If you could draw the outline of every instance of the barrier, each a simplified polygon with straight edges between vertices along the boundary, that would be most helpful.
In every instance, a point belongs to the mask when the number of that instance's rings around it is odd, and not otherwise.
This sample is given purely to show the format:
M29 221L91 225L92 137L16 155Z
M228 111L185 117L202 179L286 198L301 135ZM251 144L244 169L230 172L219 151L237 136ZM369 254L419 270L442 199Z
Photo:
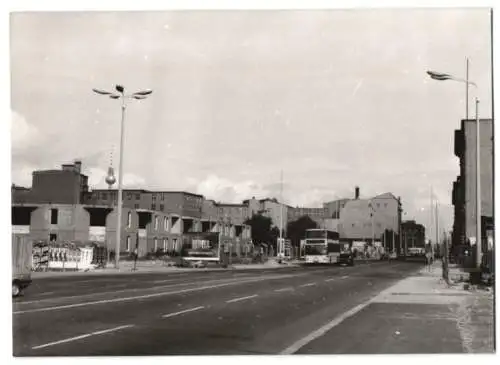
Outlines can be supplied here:
M73 270L71 271L88 270L94 268L93 260L94 256L94 246L90 244L71 242L62 242L64 243L52 242L48 243L43 241L38 241L33 245L32 260L33 263L32 268L33 271L60 270Z

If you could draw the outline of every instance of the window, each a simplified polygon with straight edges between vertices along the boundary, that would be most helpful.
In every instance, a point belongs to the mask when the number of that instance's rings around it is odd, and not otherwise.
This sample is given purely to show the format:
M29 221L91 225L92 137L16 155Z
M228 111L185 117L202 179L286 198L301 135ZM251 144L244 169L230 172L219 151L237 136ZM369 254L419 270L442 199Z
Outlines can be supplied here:
M132 193L127 193L127 198L128 200L132 200Z
M58 224L58 209L51 209L51 224Z
M161 200L164 200L165 198L165 194L163 193L161 193Z
M156 210L156 204L152 204L151 206L151 210Z
M157 238L154 238L154 251L156 252L158 248L157 245L158 245L158 241Z
M50 242L54 242L57 241L57 234L55 234L51 233L49 236L49 240Z
M126 251L129 252L130 252L131 244L131 237L129 236L127 236L126 241Z
M140 205L138 204L134 204L134 209L139 209Z
M131 212L128 212L127 221L127 227L130 228L131 228L131 224L132 216Z
M388 205L388 203L385 203L384 206L386 209Z
M168 217L165 216L164 219L164 230L167 231L168 229Z
M107 193L102 193L101 197L102 195L102 200L107 200L108 198L108 197Z
M167 248L168 240L166 238L163 238L163 249L166 253L167 250Z
M164 209L164 205L162 204L160 204L160 211L163 211Z
M155 220L154 227L155 230L158 230L158 220L159 220L158 216L155 216Z
M138 200L140 200L141 196L139 193L136 193L135 195L135 199Z
M157 197L156 194L152 194L152 201L155 202Z

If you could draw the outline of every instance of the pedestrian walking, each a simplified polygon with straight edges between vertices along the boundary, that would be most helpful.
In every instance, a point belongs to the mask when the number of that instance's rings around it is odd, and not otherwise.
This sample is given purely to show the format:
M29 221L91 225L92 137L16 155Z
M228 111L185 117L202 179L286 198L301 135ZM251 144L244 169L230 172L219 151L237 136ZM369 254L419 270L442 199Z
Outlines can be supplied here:
M135 246L137 247L135 247L133 255L134 255L134 266L133 271L136 271L136 268L138 256L138 245Z
M431 272L432 262L432 253L428 249L426 253L425 255L426 265L427 271Z

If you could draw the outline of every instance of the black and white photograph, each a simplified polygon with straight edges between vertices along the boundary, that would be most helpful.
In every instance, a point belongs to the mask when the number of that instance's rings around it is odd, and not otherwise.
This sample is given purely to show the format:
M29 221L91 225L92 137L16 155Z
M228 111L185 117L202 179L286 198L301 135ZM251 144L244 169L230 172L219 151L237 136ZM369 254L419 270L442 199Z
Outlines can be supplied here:
M4 240L11 238L12 297L6 310L13 323L5 332L11 340L11 358L167 356L260 355L338 355L495 354L494 69L496 10L485 6L428 8L310 7L296 8L160 8L151 9L9 10L8 83L4 85L10 105L5 144L10 175L3 189L12 188L4 203L12 206Z

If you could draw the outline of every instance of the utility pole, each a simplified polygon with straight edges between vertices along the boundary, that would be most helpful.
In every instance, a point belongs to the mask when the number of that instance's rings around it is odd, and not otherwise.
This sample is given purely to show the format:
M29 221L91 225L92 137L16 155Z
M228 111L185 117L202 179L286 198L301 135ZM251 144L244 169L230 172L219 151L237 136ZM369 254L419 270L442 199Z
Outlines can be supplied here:
M439 243L439 220L438 205L438 201L436 201L436 212L435 216L436 224L436 245L440 244Z

